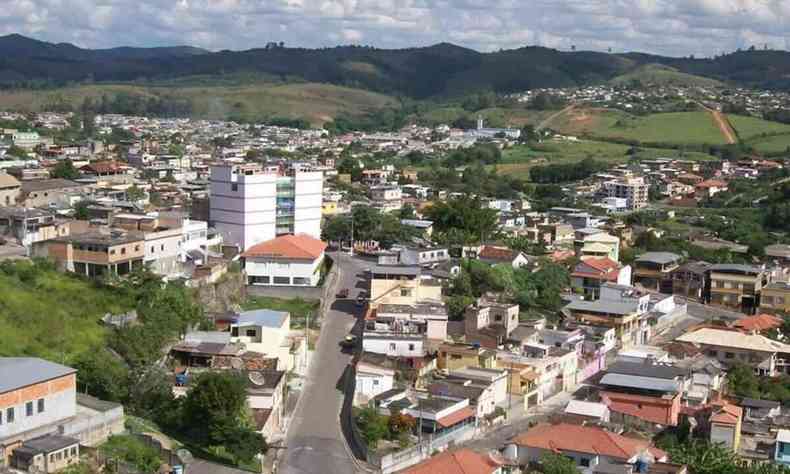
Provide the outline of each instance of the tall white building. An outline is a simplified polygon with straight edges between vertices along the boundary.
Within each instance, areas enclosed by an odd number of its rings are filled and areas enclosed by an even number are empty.
[[[266,170],[256,164],[234,164],[226,163],[211,166],[210,222],[222,236],[225,243],[238,246],[241,252],[256,244],[273,239],[280,235],[304,233],[320,240],[323,179],[323,172],[296,172],[283,175],[270,169]]]
[[[648,202],[648,194],[649,186],[642,177],[634,177],[632,178],[623,178],[616,180],[603,183],[603,186],[606,196],[610,198],[621,198],[626,199],[626,207],[630,210],[636,210],[647,206]]]

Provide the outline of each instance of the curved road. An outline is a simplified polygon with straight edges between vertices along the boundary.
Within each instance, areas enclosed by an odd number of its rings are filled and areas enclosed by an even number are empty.
[[[356,321],[354,300],[360,290],[364,289],[363,271],[369,264],[335,252],[333,256],[339,272],[336,290],[343,288],[351,289],[349,300],[337,300],[333,297],[328,310],[322,315],[320,335],[300,397],[295,408],[285,441],[285,450],[278,465],[278,473],[294,474],[333,473],[352,473],[356,471],[356,466],[346,446],[340,426],[339,417],[343,397],[339,387],[342,381],[342,376],[351,356],[342,352],[339,344],[352,329]]]

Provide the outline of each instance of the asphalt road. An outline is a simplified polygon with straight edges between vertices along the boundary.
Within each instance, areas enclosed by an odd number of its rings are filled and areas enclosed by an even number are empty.
[[[370,264],[336,253],[333,257],[340,273],[336,290],[347,287],[351,290],[348,300],[334,300],[323,317],[319,339],[300,398],[297,403],[285,441],[285,449],[278,466],[278,473],[294,474],[313,473],[353,473],[357,469],[346,446],[340,426],[339,415],[342,403],[341,378],[351,356],[341,351],[340,343],[355,325],[358,310],[353,302],[359,291],[365,288],[363,270]]]

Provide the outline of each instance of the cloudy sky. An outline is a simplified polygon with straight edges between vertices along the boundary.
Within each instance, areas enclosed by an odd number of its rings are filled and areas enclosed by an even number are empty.
[[[706,56],[753,45],[790,50],[790,0],[0,0],[0,34],[18,33],[49,41],[73,43],[83,47],[102,48],[124,45],[151,46],[187,44],[214,50],[258,48],[269,41],[283,41],[290,46],[320,47],[341,44],[364,44],[387,48],[426,45],[446,41],[484,51],[534,44],[565,49],[574,45],[579,49],[647,52],[679,56],[691,54]]]

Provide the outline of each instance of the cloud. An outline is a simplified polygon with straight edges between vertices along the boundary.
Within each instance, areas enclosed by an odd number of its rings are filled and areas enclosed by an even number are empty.
[[[215,50],[257,48],[271,41],[282,41],[291,46],[318,47],[352,43],[394,48],[425,45],[446,41],[483,51],[537,44],[564,49],[575,45],[577,49],[650,52],[659,54],[707,56],[755,44],[784,49],[790,46],[790,0],[340,0],[1,0],[4,5],[0,12],[0,34],[19,33],[50,41],[71,42],[83,47],[102,48],[124,45],[153,46],[188,44]]]

